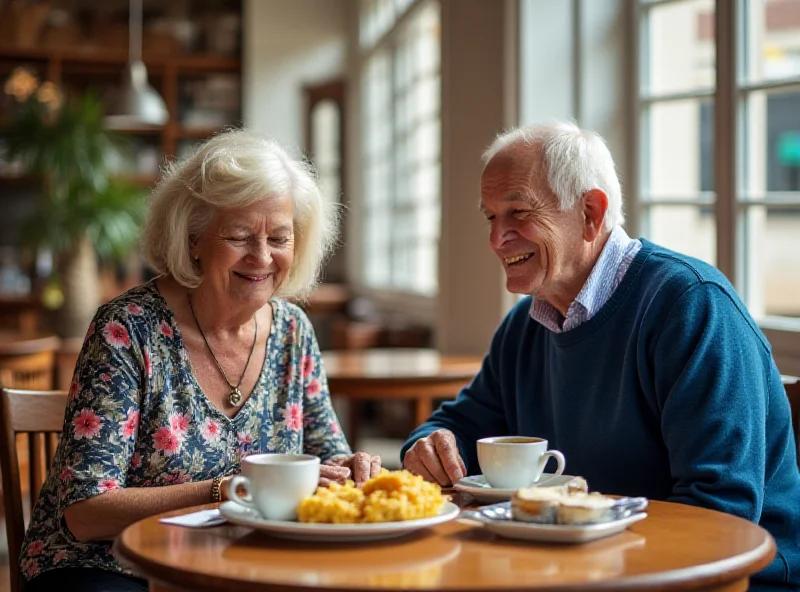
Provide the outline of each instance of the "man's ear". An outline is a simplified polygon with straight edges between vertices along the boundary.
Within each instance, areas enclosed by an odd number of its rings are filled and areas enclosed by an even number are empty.
[[[593,242],[603,228],[605,215],[608,208],[608,199],[606,193],[599,189],[592,189],[583,195],[584,235],[584,239],[588,242]]]

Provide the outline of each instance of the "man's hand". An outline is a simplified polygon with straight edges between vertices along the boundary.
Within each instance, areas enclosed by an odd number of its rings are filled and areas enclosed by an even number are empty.
[[[378,475],[381,468],[381,458],[364,452],[356,452],[355,454],[349,455],[342,455],[333,457],[324,462],[321,467],[321,475],[327,471],[334,469],[341,471],[346,468],[349,474],[344,477],[352,479],[357,487],[361,487],[369,479]],[[326,466],[331,468],[326,469]]]
[[[455,436],[450,430],[440,429],[417,441],[406,453],[404,460],[404,467],[413,473],[420,475],[426,480],[444,486],[448,486],[456,483],[466,475],[466,469],[457,447]]]

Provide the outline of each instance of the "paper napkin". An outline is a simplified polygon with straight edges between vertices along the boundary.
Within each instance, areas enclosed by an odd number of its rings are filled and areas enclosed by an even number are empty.
[[[161,523],[198,528],[223,524],[227,521],[221,514],[218,509],[212,509],[208,510],[202,510],[182,515],[159,519]]]

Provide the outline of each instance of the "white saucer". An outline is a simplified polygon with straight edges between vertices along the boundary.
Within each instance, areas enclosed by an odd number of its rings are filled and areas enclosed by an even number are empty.
[[[335,524],[302,523],[295,521],[277,521],[263,519],[257,511],[246,508],[234,502],[221,503],[220,512],[229,522],[251,528],[279,538],[304,541],[323,542],[357,542],[379,540],[399,537],[420,529],[449,521],[457,517],[460,511],[456,505],[450,502],[445,503],[438,516],[414,520],[380,523]]]
[[[459,482],[454,485],[454,489],[468,493],[478,501],[488,503],[493,503],[510,500],[511,496],[518,489],[504,489],[494,488],[488,484],[482,475],[475,475],[462,478]],[[538,482],[534,483],[531,487],[545,486],[553,486],[565,484],[576,477],[569,475],[554,475],[551,473],[543,473]]]
[[[471,524],[479,524],[487,530],[501,537],[527,541],[572,544],[584,543],[613,535],[626,530],[628,526],[647,517],[646,512],[638,512],[624,518],[603,523],[587,525],[565,525],[528,523],[511,520],[495,520],[475,511],[464,511],[461,516],[462,520]]]

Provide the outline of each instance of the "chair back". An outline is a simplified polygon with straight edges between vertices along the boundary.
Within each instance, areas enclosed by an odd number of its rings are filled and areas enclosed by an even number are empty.
[[[55,351],[43,351],[7,358],[0,356],[0,369],[9,371],[10,380],[9,386],[30,390],[47,390],[53,387],[55,359]]]
[[[6,378],[3,386],[31,390],[48,390],[54,388],[54,373],[56,352],[59,348],[60,342],[59,338],[53,335],[16,333],[3,330],[0,334],[0,369]]]
[[[790,405],[792,423],[798,459],[798,466],[800,469],[800,378],[793,376],[782,376],[782,381],[788,397]]]
[[[0,392],[0,471],[2,479],[3,501],[6,521],[11,587],[11,592],[21,592],[23,583],[19,569],[20,553],[25,531],[25,523],[23,511],[23,490],[17,444],[17,434],[28,434],[29,488],[30,509],[33,508],[53,459],[58,441],[58,434],[62,431],[67,398],[67,391],[39,391],[2,388]]]

